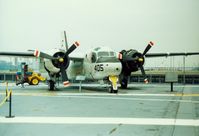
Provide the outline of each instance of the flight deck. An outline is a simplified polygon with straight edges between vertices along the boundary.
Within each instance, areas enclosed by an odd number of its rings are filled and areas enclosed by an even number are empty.
[[[26,86],[23,88],[20,86],[16,86],[12,83],[10,83],[8,88],[13,90],[12,101],[12,115],[16,116],[13,118],[5,118],[8,114],[8,103],[6,103],[0,107],[0,136],[9,136],[18,135],[22,136],[33,135],[42,136],[46,135],[51,136],[58,135],[81,136],[160,136],[199,136],[199,85],[188,85],[178,84],[174,85],[174,91],[171,93],[169,84],[129,84],[129,89],[123,89],[119,88],[118,94],[111,94],[107,92],[107,89],[96,85],[83,85],[80,93],[78,86],[75,86],[67,88],[61,87],[56,91],[47,91],[47,85],[31,86]],[[0,83],[0,101],[5,97],[5,91],[6,87],[4,83]]]

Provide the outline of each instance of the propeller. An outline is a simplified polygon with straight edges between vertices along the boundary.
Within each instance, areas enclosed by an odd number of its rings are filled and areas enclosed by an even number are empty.
[[[53,60],[54,59],[58,59],[54,57],[45,53],[38,50],[35,50],[34,52],[34,56],[37,57],[39,57]]]
[[[64,67],[61,67],[60,69],[62,77],[63,85],[66,87],[70,85],[69,80],[68,82],[68,77],[66,71]]]
[[[143,65],[145,60],[144,58],[147,53],[151,48],[154,44],[152,41],[150,41],[147,46],[143,52],[144,53],[141,53],[135,50],[129,49],[131,50],[125,51],[127,50],[123,50],[119,53],[123,55],[118,56],[118,57],[122,63],[122,74],[126,75],[130,75],[130,73],[138,70],[139,69],[140,69],[142,74],[144,78],[144,82],[147,83],[148,83],[148,79],[147,79]]]
[[[37,50],[34,51],[34,56],[37,57],[45,58],[51,60],[53,65],[58,68],[59,68],[61,73],[63,84],[66,87],[70,85],[66,71],[67,67],[68,69],[69,61],[69,57],[68,57],[70,53],[72,53],[80,44],[76,41],[72,46],[71,45],[69,49],[68,46],[67,42],[66,41],[65,48],[66,46],[66,50],[65,54],[64,52],[58,52],[56,53],[52,56],[43,52],[41,52]],[[64,32],[65,38],[65,42],[66,40],[66,36]]]
[[[63,85],[66,87],[70,85],[69,80],[68,82],[68,77],[66,72],[66,68],[68,67],[69,63],[69,61],[68,55],[74,51],[79,45],[79,44],[80,43],[76,42],[73,44],[72,45],[66,52],[63,57],[63,58],[59,58],[59,62],[61,63],[60,69],[62,77]],[[68,60],[67,67],[66,66],[64,63],[64,58],[67,58],[68,58]]]
[[[79,45],[79,43],[77,41],[66,51],[65,56],[67,56],[76,49]]]
[[[144,82],[147,83],[148,83],[148,79],[147,79],[143,65],[141,65],[140,68],[142,74],[144,78]]]
[[[150,41],[144,51],[142,55],[145,56],[147,53],[151,48],[154,44],[152,41]],[[144,82],[147,83],[148,83],[148,79],[147,79],[143,65],[141,65],[140,68],[142,74],[144,78]]]
[[[143,56],[147,55],[146,54],[154,44],[151,40],[145,49],[143,53]]]

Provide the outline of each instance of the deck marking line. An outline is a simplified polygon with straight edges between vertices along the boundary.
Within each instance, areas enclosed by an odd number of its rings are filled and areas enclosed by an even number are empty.
[[[16,92],[12,95],[31,96],[72,96],[70,95],[75,96],[155,96],[162,97],[160,96],[164,97],[165,95],[165,97],[169,96],[180,97],[184,96],[182,97],[195,97],[193,96],[198,97],[199,95],[199,93],[192,93],[194,94],[189,93],[185,94],[187,93],[167,93],[157,94],[145,93],[141,93],[125,94],[117,94],[101,93],[64,93],[48,92],[40,93],[42,92],[36,93],[37,92],[32,93],[26,92]],[[1,95],[5,94],[4,92],[0,93]]]
[[[199,126],[199,120],[187,119],[172,119],[154,118],[117,118],[99,117],[20,117],[10,118],[0,117],[0,124],[3,123],[19,123],[38,124],[117,124],[136,125],[161,125],[166,126],[170,125],[187,126]]]
[[[178,93],[168,94],[156,94],[142,93],[126,94],[116,94],[100,93],[55,93],[57,92],[52,93],[46,92],[48,93],[32,93],[24,92],[18,93],[20,92],[16,92],[12,95],[25,96],[166,96],[164,97],[171,96],[179,97],[184,96],[193,96],[191,97],[197,96],[195,97],[199,96],[199,93],[187,94]],[[0,93],[0,94],[4,95],[2,94],[6,94],[4,93]]]
[[[62,95],[52,93],[48,94],[44,93],[45,94],[40,93],[42,94],[31,93],[31,95],[29,93],[29,95],[25,93],[21,93],[24,95],[22,95],[18,93],[19,94],[15,94],[16,96],[32,96],[47,97],[51,97],[55,98],[59,97],[62,98],[60,97],[66,98],[70,98],[87,99],[102,99],[107,100],[105,99],[110,100],[120,100],[137,101],[151,101],[168,102],[174,102],[191,103],[199,103],[199,101],[187,100],[170,99],[164,99],[148,98],[140,98],[124,97],[118,97],[121,95],[115,95],[115,97],[111,97],[108,95],[75,95],[77,94],[73,95],[66,95],[60,94]]]
[[[122,100],[137,101],[153,101],[168,102],[176,102],[191,103],[199,103],[199,101],[185,100],[181,100],[165,99],[158,99],[154,98],[156,99],[141,98],[130,98],[114,97],[99,97],[95,96],[97,97],[93,96],[53,96],[56,97],[62,97],[71,98],[86,99],[100,99],[115,100]]]

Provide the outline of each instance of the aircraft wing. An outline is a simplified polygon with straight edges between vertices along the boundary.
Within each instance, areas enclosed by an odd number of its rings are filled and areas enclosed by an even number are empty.
[[[69,56],[70,60],[75,61],[83,61],[85,59],[81,57],[70,57]]]
[[[21,57],[35,57],[34,54],[34,52],[0,52],[0,56],[6,56]],[[76,56],[73,56],[69,57],[72,61],[83,61],[84,57]]]
[[[175,56],[184,56],[195,55],[199,55],[199,52],[189,52],[185,53],[181,52],[183,53],[148,53],[144,56],[147,57],[162,57]]]
[[[0,56],[10,56],[23,57],[34,57],[34,52],[0,52]]]
[[[84,54],[80,53],[71,53],[69,56],[70,60],[73,61],[83,61],[84,59]]]

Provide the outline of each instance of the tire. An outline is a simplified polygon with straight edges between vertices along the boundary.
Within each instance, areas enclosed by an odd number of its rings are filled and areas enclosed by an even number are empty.
[[[128,83],[128,74],[129,74],[131,73],[127,73],[123,72],[121,73],[119,79],[120,77],[120,84],[122,89],[127,89]]]
[[[111,93],[118,93],[118,89],[116,90],[114,90],[112,86],[110,87],[108,87],[108,92]]]
[[[121,82],[121,88],[126,89],[127,89],[128,81],[127,79],[123,79]]]
[[[39,84],[39,80],[37,78],[33,78],[31,81],[31,84],[34,85],[38,85]]]
[[[113,90],[113,93],[118,93],[118,90]]]
[[[50,80],[48,84],[49,90],[51,91],[55,90],[55,82],[51,80]]]
[[[113,93],[113,88],[112,87],[108,87],[108,91],[109,93]]]

